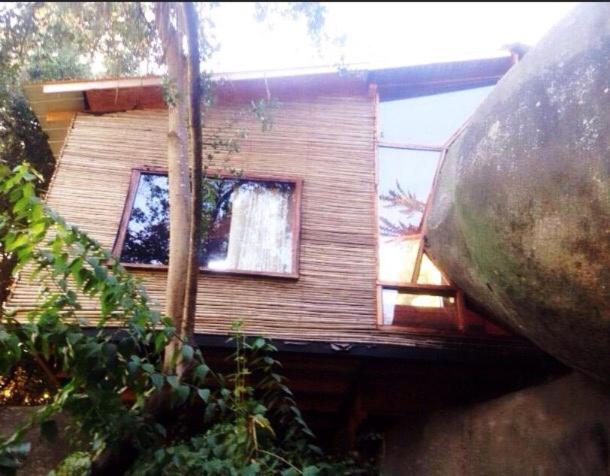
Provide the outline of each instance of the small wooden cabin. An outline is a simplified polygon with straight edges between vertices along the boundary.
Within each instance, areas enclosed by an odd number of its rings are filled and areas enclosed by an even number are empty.
[[[531,345],[490,321],[427,257],[425,246],[425,215],[438,167],[452,138],[514,62],[513,56],[347,73],[328,72],[221,78],[216,81],[214,104],[205,110],[204,131],[208,177],[204,211],[209,230],[202,246],[196,329],[198,342],[207,348],[206,358],[214,360],[211,350],[223,348],[233,322],[242,319],[246,332],[274,338],[299,402],[315,429],[337,437],[337,427],[352,435],[365,414],[382,418],[414,414],[436,407],[498,394],[539,377],[546,363]],[[148,294],[163,310],[168,241],[166,157],[167,117],[160,77],[31,83],[24,90],[48,138],[58,164],[46,198],[49,205],[121,258],[127,268],[144,281]],[[33,307],[40,288],[23,273],[14,286],[9,306],[22,313]],[[271,97],[280,103],[272,113],[273,127],[266,131],[252,112],[253,103]],[[94,301],[83,304],[82,317],[95,318],[99,312]]]
[[[490,59],[345,73],[334,72],[250,78],[229,77],[217,82],[214,105],[205,111],[205,151],[209,178],[205,205],[209,231],[202,246],[196,332],[207,336],[228,334],[232,321],[243,319],[247,332],[283,339],[324,343],[433,347],[468,342],[512,342],[511,335],[483,316],[426,256],[424,220],[426,207],[444,151],[464,122],[513,64],[511,56]],[[144,282],[151,297],[163,310],[168,244],[166,154],[167,115],[160,77],[27,84],[24,89],[57,157],[57,169],[47,195],[49,205],[111,250]],[[15,285],[9,305],[23,312],[34,305],[39,287],[24,277]],[[251,111],[253,102],[270,97],[279,101],[270,130],[265,130]],[[98,312],[93,301],[83,309],[83,316],[94,318]],[[229,151],[234,138],[240,151]]]

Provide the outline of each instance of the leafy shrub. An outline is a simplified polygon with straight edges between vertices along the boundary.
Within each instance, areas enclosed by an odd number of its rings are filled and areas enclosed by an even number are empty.
[[[0,318],[0,373],[5,374],[25,359],[35,362],[47,377],[53,391],[49,401],[12,435],[0,442],[0,472],[14,472],[28,447],[23,441],[26,429],[39,424],[44,435],[52,439],[57,432],[54,416],[59,412],[69,415],[70,427],[64,432],[76,442],[87,442],[86,450],[73,453],[55,470],[55,475],[77,475],[94,473],[96,458],[127,451],[138,456],[127,471],[133,475],[181,474],[238,475],[262,474],[305,475],[363,474],[372,472],[349,461],[335,461],[323,456],[278,370],[280,364],[273,358],[274,346],[263,338],[246,339],[237,323],[233,335],[235,372],[227,376],[214,372],[207,364],[200,350],[184,341],[181,358],[189,364],[189,372],[181,378],[163,370],[163,351],[170,339],[178,338],[170,320],[152,308],[141,283],[128,274],[115,258],[92,239],[45,206],[35,194],[36,173],[25,163],[11,170],[0,163],[0,199],[10,204],[0,212],[0,247],[18,261],[16,268],[41,284],[39,304],[26,317],[4,312]],[[84,297],[97,299],[100,305],[99,319],[92,323],[82,318],[80,301]]]

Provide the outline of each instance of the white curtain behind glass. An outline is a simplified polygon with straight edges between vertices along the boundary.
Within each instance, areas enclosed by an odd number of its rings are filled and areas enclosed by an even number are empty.
[[[226,263],[228,269],[275,272],[292,272],[292,236],[288,225],[290,193],[282,191],[276,188],[271,189],[259,186],[252,187],[245,185],[236,189],[232,195],[231,223]]]

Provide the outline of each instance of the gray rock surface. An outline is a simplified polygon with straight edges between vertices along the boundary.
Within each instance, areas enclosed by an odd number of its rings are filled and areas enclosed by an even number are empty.
[[[603,385],[574,373],[549,383],[512,393],[494,400],[462,408],[435,413],[423,419],[398,421],[386,436],[382,473],[387,476],[413,475],[418,476],[605,476],[609,474],[610,432],[610,394]]]
[[[491,314],[565,363],[606,381],[610,380],[610,3],[580,4],[507,74],[475,113],[470,123],[451,146],[441,171],[427,224],[427,246],[431,257],[471,298],[487,308]]]

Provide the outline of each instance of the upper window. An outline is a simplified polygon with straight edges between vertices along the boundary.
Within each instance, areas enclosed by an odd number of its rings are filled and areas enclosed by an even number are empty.
[[[298,274],[297,248],[299,228],[300,181],[294,180],[225,176],[215,176],[204,179],[202,218],[204,231],[200,247],[199,260],[201,268],[214,271],[261,274],[294,277]],[[123,263],[163,266],[168,264],[169,242],[169,213],[168,182],[166,173],[135,170],[132,184],[115,250]]]
[[[381,315],[379,321],[382,325],[436,329],[454,329],[460,325],[456,320],[456,305],[455,292],[443,276],[426,255],[423,242],[423,221],[438,166],[447,142],[489,93],[494,86],[486,86],[451,92],[379,102],[378,159],[377,169],[378,193],[378,266],[378,278]]]
[[[380,120],[379,139],[386,142],[443,146],[450,137],[468,118],[482,101],[495,86],[487,86],[457,91],[381,102],[379,108]]]

